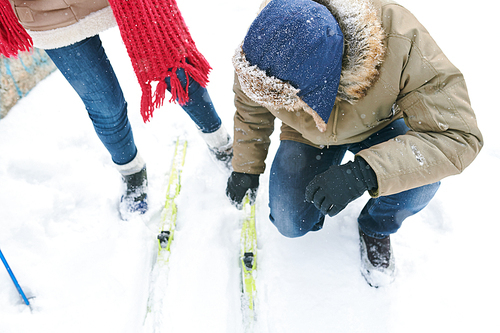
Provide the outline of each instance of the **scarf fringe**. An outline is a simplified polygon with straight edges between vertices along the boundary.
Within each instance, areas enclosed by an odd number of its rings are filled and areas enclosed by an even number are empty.
[[[200,71],[200,68],[195,68],[187,64],[183,67],[187,74],[186,76],[187,80],[186,87],[183,87],[176,73],[177,67],[168,72],[165,77],[170,79],[170,90],[171,96],[169,100],[170,103],[174,103],[178,102],[181,106],[186,104],[190,100],[189,95],[189,81],[191,77],[193,79],[205,88],[208,83],[208,74],[211,68],[206,62]],[[149,121],[153,114],[154,110],[162,106],[166,97],[166,92],[168,89],[165,79],[159,81],[153,94],[151,83],[147,83],[142,86],[141,109],[141,114],[144,122]]]
[[[167,88],[167,84],[166,84],[165,80],[163,80],[159,82],[156,88],[154,96],[154,103],[153,101],[154,108],[158,108],[162,106],[163,102],[164,101]]]
[[[17,58],[19,51],[28,51],[33,47],[33,43],[32,39],[18,21],[8,0],[0,0],[0,53],[7,57],[13,57]]]
[[[181,15],[175,0],[136,0],[132,1],[116,0],[108,0],[118,24],[122,38],[132,63],[136,75],[143,92],[141,100],[141,114],[145,123],[151,118],[154,109],[159,107],[164,103],[167,86],[165,79],[170,78],[170,91],[172,95],[169,102],[178,102],[182,106],[189,101],[188,85],[184,89],[175,72],[179,68],[184,69],[187,79],[192,79],[199,83],[202,87],[206,87],[211,68],[207,61],[198,50]],[[152,91],[152,82],[158,82],[153,95]]]
[[[148,121],[148,120],[152,115],[154,108],[152,104],[152,88],[150,84],[146,83],[147,84],[141,84],[141,89],[142,93],[140,107],[142,117],[144,122]]]
[[[171,97],[169,101],[169,102],[173,102],[178,101],[180,105],[185,105],[189,100],[189,96],[188,91],[189,81],[187,82],[185,90],[183,87],[177,75],[174,74],[170,76],[171,93]],[[189,77],[186,78],[189,80]]]
[[[149,93],[144,98],[148,98],[150,102],[143,101],[141,104],[141,112],[144,122],[149,121],[153,114],[154,109],[160,108],[163,104],[166,97],[166,91],[169,89],[165,80],[166,78],[170,78],[170,90],[171,96],[169,100],[170,103],[174,103],[178,102],[181,106],[190,101],[189,92],[190,77],[205,88],[209,82],[208,75],[211,69],[207,61],[202,61],[197,69],[189,64],[191,63],[183,62],[181,67],[185,70],[187,82],[184,88],[176,74],[177,68],[171,69],[165,76],[165,79],[158,81],[154,94],[151,93],[152,89],[151,85],[149,83]]]

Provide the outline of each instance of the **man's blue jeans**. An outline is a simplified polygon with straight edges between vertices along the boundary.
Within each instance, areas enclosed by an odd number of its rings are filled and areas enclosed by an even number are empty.
[[[111,155],[113,162],[119,165],[127,164],[135,158],[137,151],[127,113],[127,104],[114,71],[106,55],[99,36],[97,35],[65,47],[45,50],[60,71],[79,95],[85,106],[98,136]],[[183,107],[202,132],[209,133],[213,132],[221,126],[221,121],[216,112],[206,89],[202,87],[191,78],[189,89],[190,101]],[[180,78],[184,85],[186,80],[181,69]]]
[[[298,142],[285,140],[281,142],[272,165],[270,173],[269,190],[270,219],[282,234],[288,237],[300,237],[311,231],[315,231],[322,228],[325,217],[313,204],[305,201],[305,188],[316,175],[325,171],[331,166],[340,164],[347,150],[355,154],[364,149],[388,140],[405,133],[409,130],[401,118],[383,129],[361,142],[320,149]],[[422,210],[431,200],[439,187],[439,182],[427,185],[392,195],[370,199],[361,212],[358,218],[358,227],[369,236],[377,238],[382,238],[398,230],[406,218]]]

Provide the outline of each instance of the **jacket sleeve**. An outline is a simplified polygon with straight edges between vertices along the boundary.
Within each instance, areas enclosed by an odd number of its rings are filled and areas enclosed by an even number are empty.
[[[399,96],[395,106],[402,111],[407,125],[411,130],[404,135],[362,151],[358,155],[364,158],[377,173],[378,189],[371,196],[388,195],[436,182],[448,176],[461,173],[476,157],[483,145],[483,138],[478,128],[474,112],[471,107],[465,82],[462,74],[446,57],[426,30],[409,11],[398,5],[388,5],[383,11],[383,24],[386,29],[389,57],[401,60],[400,72],[394,74],[400,76]]]
[[[233,90],[235,94],[234,101],[236,109],[234,117],[234,133],[233,156],[232,163],[234,171],[239,172],[253,174],[260,174],[264,172],[265,168],[265,160],[267,156],[270,143],[270,137],[274,129],[274,121],[275,117],[265,108],[256,103],[246,96],[246,95],[241,89],[237,76],[235,75]]]

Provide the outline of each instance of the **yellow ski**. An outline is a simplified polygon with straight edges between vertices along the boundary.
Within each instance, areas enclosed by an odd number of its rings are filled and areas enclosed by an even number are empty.
[[[185,160],[188,141],[177,139],[168,182],[165,204],[161,213],[159,228],[156,258],[151,273],[149,293],[146,316],[144,322],[145,332],[164,332],[168,329],[168,325],[164,322],[165,318],[164,311],[164,301],[166,294],[168,279],[168,263],[171,251],[171,245],[174,238],[174,234],[177,218],[177,209],[175,201],[181,190],[181,175]]]
[[[246,196],[243,205],[243,213],[244,215],[241,232],[241,242],[240,263],[242,275],[242,300],[243,322],[246,332],[252,332],[256,318],[255,315],[256,278],[257,270],[257,235],[255,223],[255,205],[251,205],[248,196]]]
[[[184,164],[187,147],[187,141],[182,141],[178,139],[176,143],[168,184],[165,204],[161,216],[160,230],[157,238],[158,240],[158,253],[157,262],[167,263],[174,234],[176,224],[177,212],[177,208],[174,201],[180,192],[181,186],[181,175]]]

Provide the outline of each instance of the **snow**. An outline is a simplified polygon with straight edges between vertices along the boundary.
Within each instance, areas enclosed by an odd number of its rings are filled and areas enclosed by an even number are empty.
[[[122,189],[120,177],[94,132],[81,102],[59,73],[53,73],[17,104],[0,123],[0,247],[18,280],[28,294],[32,294],[33,313],[23,304],[7,272],[0,267],[0,333],[141,332],[146,310],[150,274],[156,239],[156,224],[166,188],[165,177],[169,169],[176,137],[181,136],[190,140],[182,177],[182,189],[177,201],[179,214],[166,291],[164,324],[168,332],[242,332],[239,292],[239,212],[228,203],[224,193],[228,173],[220,170],[212,161],[192,122],[178,105],[168,104],[156,111],[151,122],[144,125],[139,113],[140,91],[117,30],[113,29],[102,35],[107,52],[117,72],[127,99],[136,142],[148,166],[151,211],[142,219],[120,221],[117,208]],[[448,0],[439,2],[401,0],[428,29],[450,59],[465,74],[471,98],[486,144],[479,156],[463,174],[445,179],[434,200],[419,214],[408,219],[393,239],[397,270],[396,280],[391,286],[377,289],[368,286],[360,273],[356,217],[368,197],[361,197],[335,218],[327,218],[324,229],[297,239],[288,239],[280,235],[268,219],[267,194],[268,172],[262,177],[257,204],[258,245],[257,308],[257,332],[328,332],[348,333],[357,332],[450,332],[455,331],[498,332],[499,297],[497,236],[500,232],[496,192],[500,186],[500,142],[495,135],[500,119],[497,104],[489,97],[497,87],[495,79],[500,73],[488,60],[494,56],[494,14],[500,9],[497,3],[480,1],[484,6],[464,6]],[[222,0],[179,0],[179,6],[198,46],[214,68],[208,90],[227,129],[232,130],[233,103],[231,58],[256,13],[261,0],[238,1]],[[271,148],[271,157],[279,142],[277,129]]]

